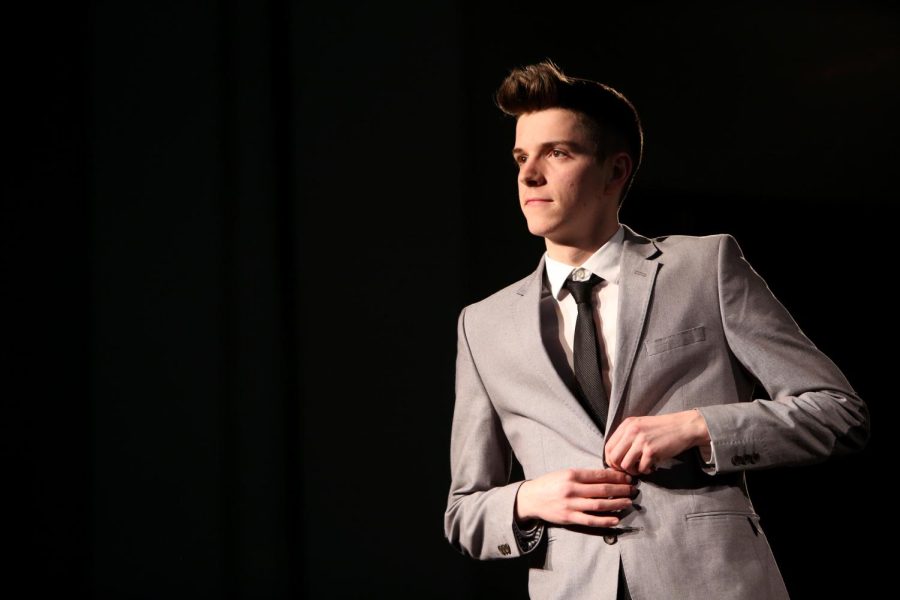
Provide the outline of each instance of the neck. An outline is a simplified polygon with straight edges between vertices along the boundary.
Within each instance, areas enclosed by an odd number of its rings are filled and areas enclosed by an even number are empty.
[[[578,266],[582,264],[611,238],[619,228],[619,223],[616,219],[600,226],[583,239],[561,242],[545,238],[545,242],[548,255],[555,260],[571,266]]]

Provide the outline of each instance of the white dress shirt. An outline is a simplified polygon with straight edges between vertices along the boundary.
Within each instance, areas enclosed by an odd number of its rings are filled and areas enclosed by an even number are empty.
[[[595,286],[592,291],[593,315],[603,357],[602,379],[609,396],[616,357],[616,350],[620,260],[622,253],[624,230],[621,224],[615,234],[586,260],[577,267],[558,261],[545,254],[546,273],[551,294],[542,298],[542,318],[542,328],[546,339],[558,336],[559,348],[548,347],[548,352],[558,354],[560,348],[574,373],[573,351],[575,330],[578,309],[575,299],[564,285],[566,279],[587,280],[593,273],[604,280]],[[556,314],[556,324],[548,317],[552,314]]]

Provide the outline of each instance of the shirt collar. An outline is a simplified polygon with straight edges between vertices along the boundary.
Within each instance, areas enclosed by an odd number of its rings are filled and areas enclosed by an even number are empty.
[[[579,266],[585,269],[607,281],[616,282],[618,278],[624,237],[624,229],[621,224],[615,234],[602,246]],[[546,271],[552,293],[558,300],[565,281],[577,267],[572,266],[553,259],[545,252],[545,263]]]

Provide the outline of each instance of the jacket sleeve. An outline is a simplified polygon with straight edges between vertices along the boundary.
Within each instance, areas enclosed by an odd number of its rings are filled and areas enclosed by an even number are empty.
[[[729,235],[722,235],[718,249],[718,283],[721,317],[727,341],[735,357],[766,391],[771,399],[756,399],[749,402],[713,405],[699,408],[709,430],[713,455],[712,465],[703,467],[708,474],[779,466],[809,464],[823,461],[830,456],[856,451],[865,446],[869,437],[869,413],[866,405],[855,392],[837,366],[806,337],[784,307],[773,295],[765,282],[746,261],[735,239]]]
[[[530,530],[519,530],[514,524],[514,510],[516,495],[522,481],[510,482],[512,452],[498,416],[484,387],[468,343],[465,328],[466,309],[462,309],[458,323],[458,346],[456,368],[456,393],[451,438],[451,482],[444,522],[446,539],[461,553],[480,559],[511,558],[533,550],[539,542],[543,532],[543,524]]]

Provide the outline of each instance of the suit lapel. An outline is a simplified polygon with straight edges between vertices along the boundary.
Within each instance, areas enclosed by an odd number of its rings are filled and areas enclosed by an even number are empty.
[[[517,297],[513,310],[513,314],[522,349],[526,356],[527,363],[540,375],[550,390],[553,397],[560,398],[565,406],[577,417],[585,435],[602,439],[602,434],[568,387],[556,369],[545,348],[541,332],[540,307],[545,262],[542,256],[537,269],[523,283],[516,291]]]
[[[657,258],[662,254],[651,240],[637,234],[627,226],[623,225],[625,232],[619,282],[616,361],[610,398],[610,410],[607,422],[609,431],[617,424],[617,418],[622,400],[632,369],[638,346],[644,327],[647,311],[659,268],[663,265]]]
[[[617,324],[617,359],[614,371],[607,424],[610,431],[617,423],[616,418],[632,369],[658,270],[663,265],[658,260],[661,252],[652,241],[636,233],[624,224],[625,232],[620,270]],[[558,372],[546,351],[541,333],[540,306],[545,261],[543,255],[537,268],[516,291],[518,297],[513,308],[514,319],[526,360],[539,374],[555,397],[560,398],[565,406],[574,414],[584,430],[584,434],[603,439],[603,435],[581,405]]]

